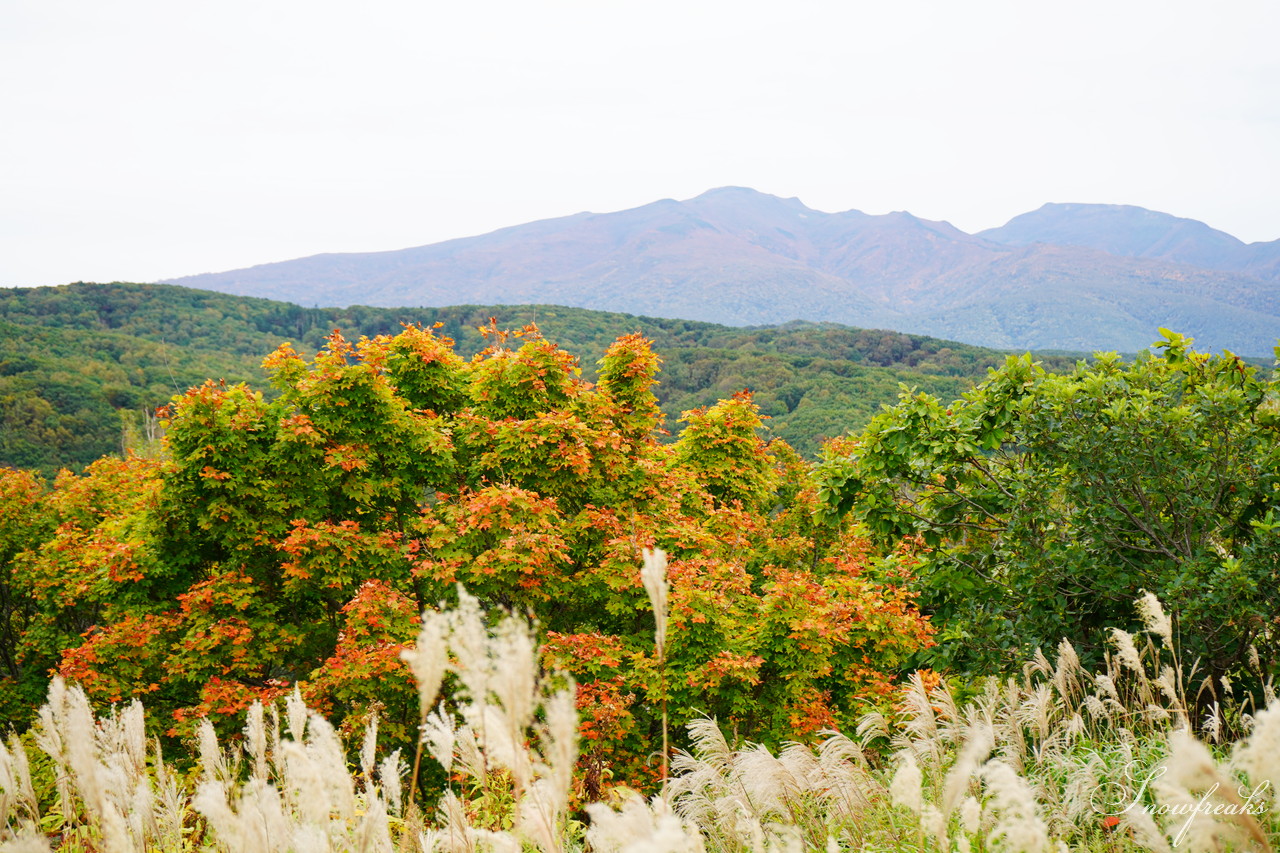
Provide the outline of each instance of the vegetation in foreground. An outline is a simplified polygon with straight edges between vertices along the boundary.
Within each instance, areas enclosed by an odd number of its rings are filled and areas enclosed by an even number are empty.
[[[959,752],[950,765],[903,757],[886,790],[911,814],[915,846],[948,836],[908,782],[949,777],[969,748],[988,739],[969,724],[1006,700],[1023,743],[1022,778],[1106,714],[1121,715],[1085,749],[1135,749],[1173,726],[1228,740],[1257,737],[1277,667],[1275,492],[1280,481],[1275,382],[1232,356],[1203,356],[1170,332],[1157,354],[1126,363],[1108,356],[1061,377],[1014,358],[951,406],[909,395],[856,438],[831,442],[817,473],[783,442],[761,440],[759,411],[747,394],[687,412],[675,442],[658,442],[657,354],[636,334],[616,341],[599,364],[598,383],[585,383],[575,360],[531,329],[512,337],[494,331],[490,348],[465,362],[436,332],[412,328],[352,344],[336,333],[313,360],[284,347],[268,359],[276,396],[210,382],[181,396],[168,411],[166,456],[99,460],[82,475],[62,474],[50,491],[30,472],[0,473],[4,713],[20,729],[49,690],[50,669],[79,684],[71,693],[53,684],[53,718],[141,696],[128,730],[143,722],[182,763],[181,744],[210,738],[237,739],[295,691],[351,741],[406,760],[408,801],[447,811],[420,831],[458,826],[452,837],[509,846],[528,796],[567,777],[575,781],[566,806],[529,801],[547,830],[594,800],[680,790],[664,782],[668,740],[692,756],[800,757],[786,742],[822,745],[822,730],[852,731],[874,779],[924,709],[894,726],[894,680],[927,662],[950,673],[1008,672],[1023,657],[1081,629],[1085,644],[994,692],[931,693],[937,675],[918,676],[937,728]],[[559,677],[524,677],[543,693],[509,692],[495,703],[524,729],[485,711],[493,678],[469,685],[456,646],[441,675],[442,717],[424,720],[424,661],[442,655],[449,605],[534,615],[545,668],[566,670],[576,681],[577,728],[572,737],[529,730],[569,719]],[[761,830],[717,842],[763,796],[726,770],[748,801],[716,807],[717,823],[697,824],[702,845],[827,844],[817,829]],[[1131,601],[1142,598],[1155,637],[1146,654],[1154,669],[1138,678],[1144,650],[1106,625],[1134,628]],[[466,725],[483,740],[506,725],[498,757],[447,759]],[[828,831],[835,845],[874,847],[904,836],[892,822],[883,835]],[[659,546],[672,557],[663,584],[636,571],[642,550]],[[1107,673],[1072,700],[1056,682],[1096,667]],[[620,814],[693,835],[631,798]],[[1188,608],[1173,622],[1157,616],[1143,589]],[[718,748],[700,721],[710,716],[731,733]],[[1058,718],[1027,703],[1058,694]],[[562,761],[572,738],[579,744],[570,774]],[[955,802],[927,800],[948,821]],[[803,808],[797,795],[777,796],[788,811]],[[1004,849],[1036,849],[1042,834]],[[1120,688],[1135,676],[1137,705]],[[227,771],[228,797],[243,778]]]
[[[414,764],[426,753],[450,778],[436,805],[421,813],[413,787],[405,792],[405,757],[398,750],[378,760],[375,716],[352,767],[338,732],[294,693],[284,706],[253,704],[239,739],[222,745],[208,720],[198,730],[199,766],[184,778],[144,738],[143,708],[137,700],[96,720],[83,690],[54,681],[32,737],[0,746],[0,819],[6,850],[89,850],[364,851],[589,850],[599,851],[1002,850],[1038,853],[1061,849],[1170,851],[1271,850],[1280,837],[1280,701],[1263,710],[1232,705],[1247,733],[1226,758],[1193,735],[1171,622],[1153,595],[1140,600],[1146,636],[1114,631],[1115,654],[1105,673],[1090,674],[1065,640],[1054,663],[1037,654],[1020,678],[986,680],[963,702],[943,682],[930,687],[918,673],[903,690],[891,715],[870,712],[851,735],[829,730],[813,746],[793,742],[777,753],[757,744],[733,745],[713,718],[692,721],[693,748],[676,756],[673,776],[653,798],[615,788],[609,801],[583,804],[575,775],[577,732],[572,688],[561,677],[538,669],[534,631],[514,616],[487,627],[477,600],[462,591],[457,609],[426,613],[415,649],[406,654],[417,679],[423,734]],[[661,645],[665,576],[650,585]],[[452,701],[432,708],[445,675],[459,679]]]

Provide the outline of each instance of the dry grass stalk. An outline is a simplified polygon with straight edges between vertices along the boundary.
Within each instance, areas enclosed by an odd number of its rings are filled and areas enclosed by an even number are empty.
[[[815,747],[789,743],[775,753],[755,744],[731,745],[712,719],[690,726],[693,749],[676,753],[667,799],[625,796],[618,808],[592,804],[585,842],[597,851],[1000,850],[1044,851],[1065,845],[1122,850],[1273,850],[1280,821],[1280,703],[1247,716],[1222,684],[1218,716],[1238,715],[1250,732],[1224,763],[1190,733],[1170,623],[1156,602],[1147,601],[1148,630],[1161,645],[1113,633],[1118,650],[1104,673],[1086,674],[1069,644],[1061,646],[1055,663],[1038,653],[1018,681],[989,681],[975,699],[960,705],[944,683],[928,691],[918,676],[905,686],[894,723],[878,712],[862,717],[855,738],[827,731]],[[205,722],[196,732],[202,775],[191,799],[154,745],[150,758],[137,702],[95,718],[82,691],[54,680],[32,737],[53,768],[67,850],[393,851],[564,851],[579,849],[568,825],[568,793],[577,752],[573,694],[539,672],[536,643],[527,625],[509,617],[489,628],[477,600],[461,592],[457,609],[427,615],[436,664],[416,656],[433,700],[445,671],[453,670],[462,686],[451,714],[441,707],[424,711],[420,749],[472,784],[442,794],[432,828],[423,830],[404,804],[400,753],[377,760],[375,719],[367,727],[354,769],[333,726],[308,710],[296,691],[285,703],[288,736],[281,737],[279,708],[251,707],[243,731],[244,762]],[[0,750],[0,851],[48,850],[25,744],[13,737]],[[459,791],[485,791],[507,779],[507,829],[475,824],[474,807]],[[1125,792],[1111,814],[1099,814],[1098,792],[1121,777],[1142,787]],[[896,748],[897,769],[876,769],[866,756],[888,741]],[[197,811],[208,829],[191,834]]]

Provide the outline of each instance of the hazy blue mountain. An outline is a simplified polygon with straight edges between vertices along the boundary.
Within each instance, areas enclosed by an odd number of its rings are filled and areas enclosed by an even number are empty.
[[[1246,244],[1235,237],[1198,221],[1129,205],[1071,204],[1050,204],[1015,217],[1003,226],[979,232],[979,236],[1004,244],[1021,246],[1039,242],[1067,246],[1089,247],[1120,256],[1161,260],[1221,271],[1245,272],[1256,277],[1273,280],[1280,279],[1280,241]]]
[[[1202,347],[1268,355],[1280,332],[1280,288],[1267,271],[1280,268],[1280,244],[1254,244],[1258,252],[1229,269],[1203,266],[1246,246],[1199,223],[1132,208],[1054,204],[978,236],[906,213],[819,212],[798,201],[727,186],[684,201],[667,199],[629,210],[600,214],[585,213],[506,228],[484,235],[391,252],[325,255],[172,281],[186,286],[316,305],[442,306],[461,302],[503,304],[546,303],[737,325],[771,324],[801,319],[941,336],[980,345],[1009,348],[1136,351],[1151,343],[1161,325],[1195,336]]]

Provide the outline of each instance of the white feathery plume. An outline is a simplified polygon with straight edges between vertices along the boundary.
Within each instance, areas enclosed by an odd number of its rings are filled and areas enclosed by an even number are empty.
[[[455,720],[452,714],[445,713],[443,709],[439,708],[427,716],[421,728],[421,736],[433,758],[441,765],[447,774],[451,771],[454,759],[455,735]]]
[[[422,621],[414,648],[402,650],[400,657],[408,664],[417,684],[421,713],[425,714],[435,702],[447,665],[447,658],[444,639],[446,619],[435,611],[427,611],[422,614]]]
[[[667,632],[669,586],[667,575],[667,555],[662,549],[646,549],[642,550],[643,562],[641,578],[655,616],[655,645],[659,659],[665,659],[665,648]]]
[[[1057,662],[1053,674],[1053,682],[1063,701],[1068,706],[1073,706],[1080,695],[1084,690],[1081,679],[1083,672],[1078,656],[1074,647],[1065,637],[1059,644]]]
[[[8,748],[0,742],[0,828],[9,825],[12,817],[19,812],[23,813],[28,820],[36,820],[39,816],[38,802],[31,782],[29,761],[25,748],[16,734],[10,734]]]
[[[1173,849],[1146,807],[1135,803],[1130,805],[1120,816],[1122,821],[1131,829],[1135,838],[1144,848],[1161,853],[1173,853]]]
[[[1166,648],[1173,648],[1173,630],[1171,622],[1158,598],[1152,593],[1144,591],[1142,596],[1136,602],[1137,611],[1147,631],[1161,638]]]
[[[960,825],[965,832],[971,835],[976,834],[981,827],[981,815],[982,809],[981,804],[973,795],[967,795],[960,805]]]
[[[995,816],[987,839],[994,848],[1022,851],[1020,853],[1049,853],[1050,843],[1047,828],[1037,812],[1035,797],[1029,785],[1010,766],[999,760],[992,760],[985,765],[982,772],[989,798],[987,807]]]
[[[296,743],[301,743],[304,739],[306,723],[308,718],[309,712],[301,696],[299,688],[295,685],[294,689],[286,699],[286,709],[287,723],[290,736]]]
[[[400,749],[396,749],[380,763],[378,773],[387,807],[392,815],[399,816],[401,812],[402,784],[402,778],[406,769]]]
[[[360,764],[367,791],[372,792],[376,756],[378,725],[378,717],[376,713],[370,713],[362,741],[360,756]]]
[[[1131,670],[1141,678],[1145,679],[1145,669],[1142,664],[1140,656],[1132,635],[1121,629],[1112,627],[1110,631],[1110,637],[1117,650],[1122,665]]]
[[[1269,791],[1275,811],[1280,812],[1280,703],[1273,703],[1254,716],[1253,725],[1248,738],[1236,746],[1230,760],[1231,767],[1244,774],[1254,786],[1265,785]]]
[[[264,707],[260,701],[256,701],[248,709],[244,731],[244,748],[253,761],[252,778],[264,783],[267,779],[267,767],[268,751]]]
[[[203,772],[202,778],[206,781],[222,781],[231,787],[234,774],[226,756],[220,746],[215,729],[207,717],[202,717],[197,726],[196,738],[199,756]]]
[[[912,751],[905,750],[899,753],[901,759],[899,767],[894,776],[889,789],[891,800],[895,805],[904,806],[919,815],[922,807],[922,790],[923,776]]]
[[[1183,838],[1189,839],[1193,850],[1205,845],[1217,846],[1222,841],[1234,844],[1242,842],[1245,836],[1250,837],[1264,849],[1269,847],[1265,833],[1246,808],[1237,791],[1236,785],[1224,775],[1206,746],[1183,728],[1169,735],[1169,755],[1163,764],[1163,771],[1153,786],[1158,799],[1170,807],[1171,820],[1165,830],[1170,833],[1176,848]],[[1205,808],[1205,801],[1211,797],[1226,802],[1231,808],[1223,809]],[[1185,814],[1190,815],[1184,823],[1181,816]],[[1219,814],[1227,819],[1218,819]]]
[[[660,797],[647,802],[632,791],[617,812],[605,804],[597,803],[586,806],[591,819],[587,834],[589,849],[603,853],[703,853],[705,845],[701,835],[695,830],[685,825]]]
[[[980,724],[970,727],[968,740],[946,777],[942,805],[943,815],[950,815],[956,803],[969,786],[971,777],[977,772],[990,753],[994,745],[994,732],[990,725]]]

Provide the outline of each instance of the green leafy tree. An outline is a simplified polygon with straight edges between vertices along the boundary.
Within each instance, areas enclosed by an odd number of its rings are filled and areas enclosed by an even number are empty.
[[[1142,589],[1156,593],[1179,618],[1185,648],[1200,657],[1209,675],[1241,674],[1257,682],[1267,677],[1256,662],[1280,660],[1275,598],[1280,589],[1277,499],[1280,495],[1280,423],[1276,409],[1277,382],[1233,356],[1195,353],[1189,340],[1166,331],[1160,355],[1142,354],[1132,363],[1107,354],[1067,375],[1048,374],[1028,356],[1012,359],[971,392],[948,406],[927,395],[911,395],[873,420],[854,446],[827,459],[820,474],[822,499],[833,511],[854,511],[883,547],[918,534],[930,548],[921,566],[922,604],[942,627],[937,660],[974,666],[1012,660],[1029,646],[1053,647],[1065,635],[1101,648],[1107,626],[1134,620],[1130,605]]]

